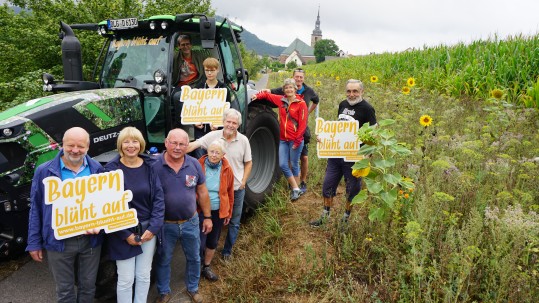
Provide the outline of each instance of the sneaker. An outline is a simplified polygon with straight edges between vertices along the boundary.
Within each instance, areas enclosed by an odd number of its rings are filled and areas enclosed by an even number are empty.
[[[201,271],[203,277],[211,281],[216,281],[219,279],[218,275],[215,274],[209,266],[205,266],[204,268],[203,266],[202,273]]]
[[[346,224],[350,221],[349,220],[350,215],[348,215],[345,213],[342,218],[341,221],[341,223]]]
[[[305,182],[303,180],[300,184],[300,191],[302,195],[306,193],[307,189],[307,186]]]
[[[192,301],[192,302],[197,303],[201,303],[203,302],[203,298],[201,294],[197,291],[193,292],[187,291],[187,293],[190,297]]]
[[[298,199],[301,195],[301,190],[297,189],[299,190],[293,190],[291,193],[291,200],[294,201]]]
[[[326,216],[322,215],[319,219],[312,221],[309,224],[314,227],[319,227],[323,225],[328,222],[329,216]]]
[[[170,301],[171,297],[169,293],[165,294],[160,294],[160,295],[155,301],[155,303],[166,303]]]

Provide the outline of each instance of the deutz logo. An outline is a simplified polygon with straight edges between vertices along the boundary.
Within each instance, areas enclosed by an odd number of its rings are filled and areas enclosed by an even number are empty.
[[[93,143],[96,143],[104,141],[115,138],[119,135],[119,132],[115,132],[111,133],[103,135],[93,138]]]

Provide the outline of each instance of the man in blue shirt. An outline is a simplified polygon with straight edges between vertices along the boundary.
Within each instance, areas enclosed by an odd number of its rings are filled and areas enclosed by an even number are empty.
[[[51,226],[52,214],[52,205],[44,205],[44,185],[42,181],[47,177],[54,176],[63,180],[87,176],[104,171],[102,166],[87,155],[90,142],[89,134],[83,129],[78,126],[65,131],[63,139],[63,148],[54,159],[44,163],[37,168],[31,185],[31,206],[29,218],[29,229],[27,250],[34,261],[42,262],[45,249],[47,253],[47,258],[52,275],[55,282],[58,302],[93,302],[95,291],[95,283],[100,259],[101,245],[103,238],[99,231],[89,230],[86,235],[82,235],[58,241],[54,236],[54,232]],[[75,262],[78,262],[78,274],[77,293],[75,293]]]
[[[157,289],[160,296],[156,302],[168,302],[171,298],[170,279],[171,269],[170,265],[175,246],[179,239],[186,258],[186,281],[187,293],[194,302],[202,302],[202,297],[198,290],[201,266],[200,255],[200,241],[199,218],[197,211],[197,194],[199,204],[203,214],[202,232],[208,234],[212,229],[211,210],[208,190],[205,183],[205,176],[198,160],[186,154],[189,143],[189,136],[184,130],[176,128],[170,131],[165,141],[166,150],[157,160],[154,164],[160,178],[164,193],[165,207],[164,242],[164,248],[157,261]]]

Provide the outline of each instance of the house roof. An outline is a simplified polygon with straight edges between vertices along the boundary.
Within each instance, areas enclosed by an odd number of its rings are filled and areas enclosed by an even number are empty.
[[[302,57],[307,56],[314,56],[314,48],[313,48],[298,38],[296,38],[282,53],[282,55],[288,55],[292,54],[295,49]]]

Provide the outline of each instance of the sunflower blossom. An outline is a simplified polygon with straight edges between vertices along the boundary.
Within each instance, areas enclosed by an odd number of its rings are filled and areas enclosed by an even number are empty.
[[[491,96],[499,100],[503,97],[503,91],[499,89],[493,89],[491,92]]]
[[[411,87],[406,86],[402,88],[402,93],[406,95],[410,94],[411,89],[409,88]]]
[[[335,80],[336,78],[336,81],[340,81],[340,76],[336,76]]]
[[[419,120],[419,121],[422,126],[426,127],[431,125],[433,120],[429,115],[422,115]]]
[[[410,87],[412,87],[416,85],[416,82],[414,78],[412,77],[410,77],[409,79],[408,77],[407,84]]]
[[[321,82],[319,81],[317,81],[315,85],[316,86],[318,87],[321,86]]]
[[[378,77],[373,75],[373,76],[370,77],[370,81],[373,83],[377,83],[378,81]]]
[[[365,177],[369,174],[370,170],[370,167],[365,167],[367,168],[359,169],[353,169],[352,171],[352,175],[357,178],[364,177]]]

